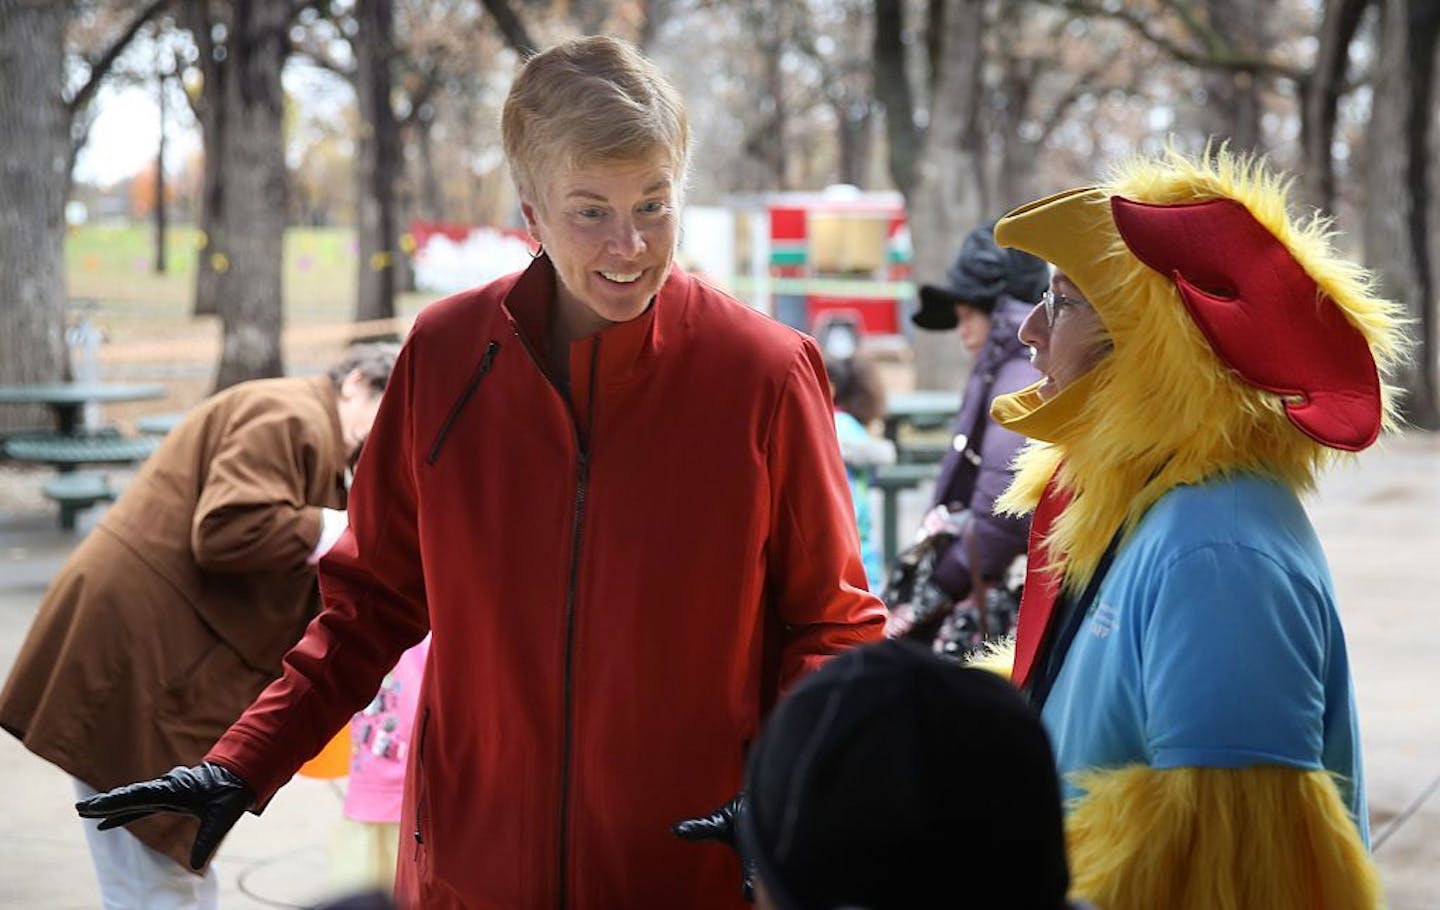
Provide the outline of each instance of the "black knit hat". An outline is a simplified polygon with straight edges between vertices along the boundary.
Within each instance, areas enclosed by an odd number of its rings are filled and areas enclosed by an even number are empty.
[[[784,910],[861,907],[871,910],[944,906],[1057,910],[1064,906],[1068,883],[1058,782],[1049,741],[1037,717],[1010,684],[989,672],[959,667],[907,642],[887,641],[846,652],[807,678],[778,707],[750,753],[747,770],[747,801],[740,818],[741,843],[769,897]]]
[[[988,313],[992,311],[999,297],[1004,294],[1026,303],[1037,302],[1049,284],[1049,267],[1043,260],[1018,250],[1001,248],[994,242],[993,221],[973,230],[966,237],[954,263],[947,272],[945,285],[922,285],[919,292],[921,306],[912,317],[914,324],[922,329],[949,330],[959,325],[954,305],[964,304]]]

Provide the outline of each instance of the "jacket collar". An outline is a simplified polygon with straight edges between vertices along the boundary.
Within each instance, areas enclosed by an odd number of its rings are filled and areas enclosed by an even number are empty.
[[[593,335],[571,342],[570,353],[572,372],[578,367],[577,358],[587,365],[592,352],[597,353],[600,359],[595,371],[600,382],[621,380],[648,369],[663,348],[667,335],[666,326],[676,326],[687,301],[693,280],[674,264],[651,306],[635,319],[609,326]],[[556,279],[553,262],[543,253],[528,266],[502,301],[502,309],[532,350],[543,357],[548,348],[549,328],[556,296]],[[598,346],[591,345],[592,340],[599,340]]]

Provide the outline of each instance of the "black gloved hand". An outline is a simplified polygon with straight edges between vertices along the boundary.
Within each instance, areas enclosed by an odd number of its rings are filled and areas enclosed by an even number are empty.
[[[204,867],[224,837],[239,818],[256,801],[253,792],[238,776],[223,766],[207,762],[190,768],[176,767],[162,777],[148,781],[122,786],[76,803],[75,808],[81,817],[102,819],[98,829],[106,830],[127,824],[161,811],[190,814],[201,820],[190,858],[190,867],[198,872]]]
[[[735,850],[741,861],[742,869],[742,890],[746,901],[754,902],[755,868],[753,862],[746,857],[739,844],[738,816],[745,802],[745,795],[743,791],[708,815],[683,820],[672,826],[672,832],[677,836],[690,842],[703,842],[712,841],[722,843]]]

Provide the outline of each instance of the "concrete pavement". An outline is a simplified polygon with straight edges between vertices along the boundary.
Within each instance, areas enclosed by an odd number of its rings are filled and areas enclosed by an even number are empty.
[[[1358,694],[1376,857],[1392,910],[1432,910],[1440,905],[1440,617],[1440,436],[1413,435],[1388,440],[1352,464],[1329,473],[1307,505],[1328,552],[1338,589]],[[0,876],[0,908],[85,908],[97,906],[97,896],[67,777],[25,751],[12,737],[0,734],[0,779],[6,811],[0,814],[0,850],[6,874]],[[283,789],[264,816],[243,818],[220,852],[217,862],[225,908],[297,907],[311,905],[326,896],[326,850],[341,803],[337,784],[299,778]],[[77,539],[56,530],[53,513],[26,506],[0,511],[0,674],[8,672],[46,584]],[[916,524],[928,498],[923,490],[902,495],[901,534]]]
[[[26,751],[14,737],[0,732],[0,786],[5,810],[0,815],[0,908],[83,910],[99,906],[98,892],[80,824],[73,811],[74,795],[69,777]],[[221,906],[230,910],[312,906],[332,896],[328,884],[327,850],[344,795],[338,782],[296,778],[280,792],[262,817],[245,816],[224,843],[214,864],[221,879]],[[58,530],[53,512],[0,512],[0,673],[8,674],[45,587],[79,537]],[[80,534],[93,524],[94,510],[82,519]]]

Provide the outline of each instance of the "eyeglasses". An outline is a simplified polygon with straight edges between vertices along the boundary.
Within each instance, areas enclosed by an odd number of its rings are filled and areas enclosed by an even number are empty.
[[[1088,302],[1078,298],[1057,294],[1053,290],[1047,289],[1043,294],[1040,301],[1043,305],[1046,317],[1047,327],[1053,327],[1060,309],[1066,306],[1089,306]]]

